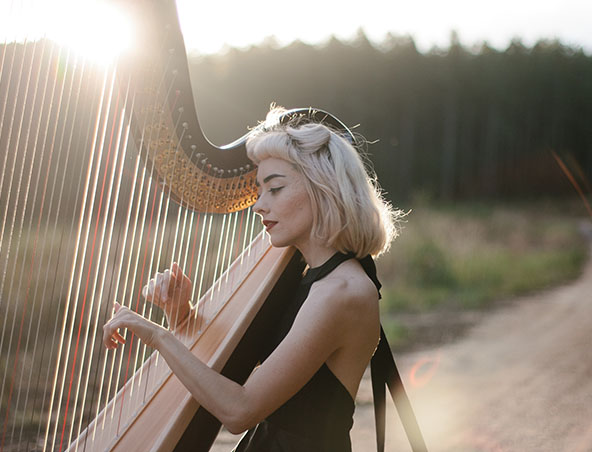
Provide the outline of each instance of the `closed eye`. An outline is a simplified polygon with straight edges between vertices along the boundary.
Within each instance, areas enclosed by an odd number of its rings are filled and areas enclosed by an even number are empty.
[[[268,191],[273,194],[278,192],[283,188],[284,188],[282,185],[281,187],[277,187],[269,188],[269,190]]]

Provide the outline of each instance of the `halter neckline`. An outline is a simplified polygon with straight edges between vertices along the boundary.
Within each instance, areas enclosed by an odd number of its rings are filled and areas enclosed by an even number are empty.
[[[345,254],[340,252],[336,252],[336,253],[329,258],[329,259],[319,266],[309,268],[303,277],[302,284],[311,284],[317,280],[321,279],[332,271],[338,266],[345,261],[355,257],[352,253]]]

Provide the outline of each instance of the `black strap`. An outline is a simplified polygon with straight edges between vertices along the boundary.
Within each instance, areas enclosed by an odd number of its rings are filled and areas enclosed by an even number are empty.
[[[385,384],[387,385],[400,417],[405,430],[413,452],[427,452],[427,448],[409,400],[404,388],[402,380],[397,368],[384,331],[381,325],[381,335],[379,344],[375,353],[371,360],[371,375],[373,392],[376,429],[377,448],[378,452],[384,452],[385,436]]]
[[[354,257],[353,253],[344,254],[337,251],[334,255],[321,265],[317,267],[309,268],[306,273],[303,277],[301,283],[304,285],[311,285],[315,282],[323,278],[333,271],[334,269],[342,263]]]
[[[371,371],[376,427],[377,448],[379,452],[384,452],[385,436],[385,384],[387,384],[412,448],[413,452],[428,452],[409,400],[406,393],[385,334],[381,325],[381,335],[379,344],[371,362]],[[353,253],[344,254],[336,253],[329,260],[319,267],[309,269],[302,280],[302,284],[311,284],[327,275],[342,262],[354,257]],[[375,284],[380,296],[381,285],[376,274],[376,267],[373,258],[369,255],[358,260],[366,273]]]

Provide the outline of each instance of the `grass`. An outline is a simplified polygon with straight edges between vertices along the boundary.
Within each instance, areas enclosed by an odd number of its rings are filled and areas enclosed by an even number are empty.
[[[419,313],[433,311],[456,311],[491,307],[499,300],[505,300],[558,285],[573,279],[580,274],[587,255],[586,241],[578,231],[578,226],[585,217],[572,214],[566,203],[540,203],[533,204],[496,205],[468,204],[453,206],[434,206],[418,203],[407,217],[401,235],[395,242],[390,252],[378,260],[377,264],[383,287],[382,309],[385,329],[391,341],[397,344],[403,343],[409,335],[407,329],[396,321],[397,313]],[[566,209],[570,214],[557,214]]]

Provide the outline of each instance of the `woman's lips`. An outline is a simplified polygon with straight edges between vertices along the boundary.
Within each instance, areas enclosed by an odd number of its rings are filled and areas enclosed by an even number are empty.
[[[274,221],[273,221],[265,220],[262,222],[268,232],[270,230],[278,223]]]

